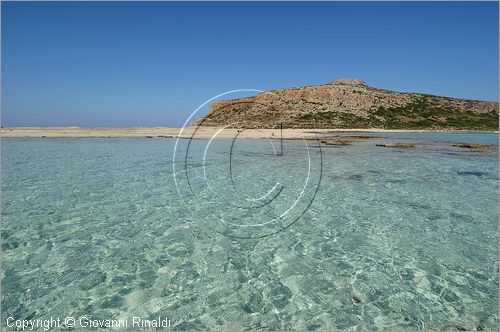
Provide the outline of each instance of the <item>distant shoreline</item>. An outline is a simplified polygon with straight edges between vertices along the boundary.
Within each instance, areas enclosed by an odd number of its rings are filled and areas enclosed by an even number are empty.
[[[93,137],[98,138],[130,137],[167,138],[177,138],[182,128],[154,127],[109,128],[56,127],[11,127],[0,129],[1,136],[6,138],[11,137],[30,137],[37,138],[48,137],[89,138]],[[482,133],[498,133],[498,131],[450,130],[438,130],[382,129],[375,128],[367,129],[353,128],[347,129],[283,129],[283,139],[293,139],[309,137],[314,138],[316,133],[321,135],[332,132],[345,133],[352,132],[375,133]],[[280,136],[280,129],[243,129],[238,133],[238,129],[226,129],[218,133],[221,128],[213,127],[194,127],[187,127],[183,129],[181,137],[188,138],[192,136],[195,131],[194,137],[199,138],[210,138],[215,135],[218,138],[233,138],[237,133],[239,138],[276,138]]]

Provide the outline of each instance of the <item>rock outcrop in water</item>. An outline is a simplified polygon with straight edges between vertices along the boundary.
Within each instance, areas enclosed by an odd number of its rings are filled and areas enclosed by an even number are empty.
[[[253,97],[213,102],[208,115],[198,121],[198,124],[205,126],[226,126],[248,128],[276,128],[282,122],[285,128],[370,128],[393,129],[462,129],[497,130],[499,110],[497,102],[470,100],[415,93],[403,93],[374,88],[367,85],[362,80],[350,79],[341,79],[322,85],[267,91]]]

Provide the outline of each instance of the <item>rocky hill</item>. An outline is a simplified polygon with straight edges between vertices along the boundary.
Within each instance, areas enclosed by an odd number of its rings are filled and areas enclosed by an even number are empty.
[[[281,122],[285,128],[373,128],[396,129],[460,129],[483,130],[498,130],[499,108],[497,102],[469,100],[415,93],[403,93],[374,88],[366,85],[364,81],[352,79],[341,79],[323,85],[275,90],[261,93],[253,97],[213,102],[208,114],[196,123],[203,126],[225,126],[247,128],[276,128]]]

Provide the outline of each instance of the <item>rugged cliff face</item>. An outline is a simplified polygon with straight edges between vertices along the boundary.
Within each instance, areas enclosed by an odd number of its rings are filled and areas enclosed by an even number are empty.
[[[498,129],[499,103],[444,97],[414,93],[402,93],[379,89],[367,86],[364,81],[351,79],[341,79],[322,85],[268,91],[253,97],[215,102],[212,104],[208,115],[196,122],[203,126],[225,126],[247,128],[275,128],[281,123],[288,128],[374,128],[397,129],[467,129],[494,130]]]

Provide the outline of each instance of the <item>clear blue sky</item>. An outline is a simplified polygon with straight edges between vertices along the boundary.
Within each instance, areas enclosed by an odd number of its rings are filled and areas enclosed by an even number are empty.
[[[229,90],[244,88],[266,89],[318,84],[345,77],[364,79],[369,85],[393,90],[418,92],[467,98],[498,101],[499,85],[498,48],[498,3],[429,3],[260,3],[95,3],[14,3],[2,2],[2,126],[180,126],[191,112],[208,98]]]

